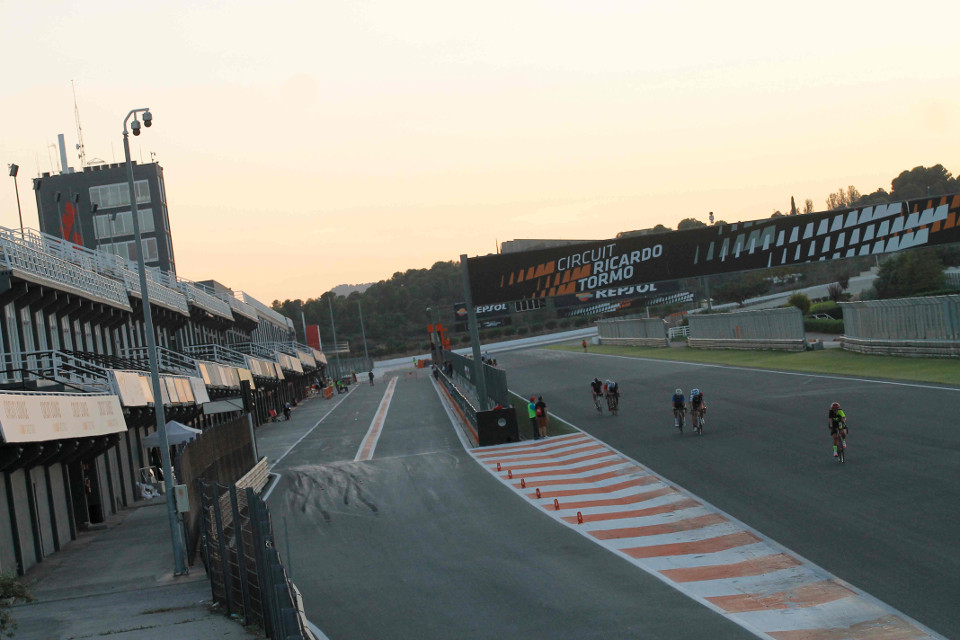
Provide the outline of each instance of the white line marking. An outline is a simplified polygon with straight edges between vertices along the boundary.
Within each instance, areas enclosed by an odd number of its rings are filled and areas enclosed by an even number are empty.
[[[372,459],[375,451],[376,446],[382,433],[386,418],[394,393],[398,378],[392,378],[385,391],[383,397],[375,415],[353,461],[363,461]]]
[[[327,417],[343,402],[349,397],[349,394],[341,399],[325,414],[317,422],[280,456],[276,459],[270,467],[270,471],[303,440],[318,427],[323,420]]]

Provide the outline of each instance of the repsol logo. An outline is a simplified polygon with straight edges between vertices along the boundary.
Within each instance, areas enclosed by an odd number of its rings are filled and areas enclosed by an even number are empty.
[[[599,290],[594,293],[595,298],[599,299],[608,298],[616,298],[629,295],[648,293],[653,293],[657,291],[655,284],[642,284],[644,285],[626,286]]]
[[[508,311],[508,305],[505,303],[499,303],[497,304],[477,306],[476,308],[476,312],[479,316],[479,314],[499,312],[504,312]]]

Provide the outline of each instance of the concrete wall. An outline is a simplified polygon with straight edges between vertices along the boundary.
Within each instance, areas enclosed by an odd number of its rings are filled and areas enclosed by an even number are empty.
[[[906,356],[911,357],[960,357],[960,295],[926,297],[846,303],[841,303],[844,319],[844,335],[841,341],[843,349],[863,353]]]
[[[602,320],[597,322],[600,344],[648,346],[669,347],[666,322],[658,318],[629,318]]]
[[[688,339],[688,346],[698,348],[767,349],[790,350],[803,350],[805,346],[805,335],[802,314],[797,307],[747,311],[723,314],[693,315],[689,316],[690,333]]]

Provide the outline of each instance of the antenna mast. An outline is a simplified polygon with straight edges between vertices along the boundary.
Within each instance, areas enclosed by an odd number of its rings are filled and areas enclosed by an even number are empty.
[[[85,151],[82,133],[82,130],[79,113],[76,96],[75,85],[73,80],[71,80],[71,84],[73,91],[76,126],[77,128],[78,142],[76,146],[80,163],[81,172],[86,165]]]

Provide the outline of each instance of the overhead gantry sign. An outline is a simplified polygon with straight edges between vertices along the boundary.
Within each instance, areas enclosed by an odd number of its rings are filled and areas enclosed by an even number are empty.
[[[774,218],[651,235],[608,240],[509,254],[497,254],[468,259],[472,303],[478,306],[525,299],[576,295],[582,302],[639,292],[676,279],[894,252],[917,247],[960,242],[960,193],[858,208]]]

